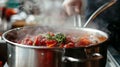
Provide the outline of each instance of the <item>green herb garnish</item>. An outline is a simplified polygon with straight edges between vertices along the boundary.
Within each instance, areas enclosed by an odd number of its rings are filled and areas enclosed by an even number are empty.
[[[61,33],[59,33],[57,34],[53,36],[52,36],[49,34],[46,35],[46,38],[51,40],[55,40],[59,43],[64,43],[66,39],[65,35]]]
[[[66,37],[65,36],[64,34],[60,33],[58,34],[57,34],[54,36],[52,37],[56,40],[57,40],[58,43],[62,43],[65,42]]]
[[[48,39],[54,39],[52,38],[54,37],[49,34],[47,34],[46,37]]]

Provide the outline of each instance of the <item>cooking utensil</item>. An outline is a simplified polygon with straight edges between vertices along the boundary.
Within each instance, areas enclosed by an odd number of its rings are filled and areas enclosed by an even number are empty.
[[[87,27],[87,25],[95,19],[96,19],[97,16],[108,8],[112,6],[112,5],[116,3],[116,0],[111,0],[111,1],[106,3],[97,9],[88,19],[83,26],[82,26],[82,22],[81,19],[82,19],[80,15],[79,14],[75,14],[74,17],[74,25],[75,27]]]
[[[78,27],[78,28],[82,27],[82,25],[81,16],[79,15],[75,15],[74,18],[74,27]]]
[[[85,27],[97,17],[100,13],[104,11],[108,8],[112,6],[112,5],[116,3],[117,0],[111,0],[111,1],[106,3],[103,5],[93,13],[90,17],[85,23],[83,26],[84,27]]]

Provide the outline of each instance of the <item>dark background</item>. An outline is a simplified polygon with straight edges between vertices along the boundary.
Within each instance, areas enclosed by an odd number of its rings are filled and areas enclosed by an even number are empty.
[[[120,52],[120,0],[116,0],[118,1],[112,6],[100,14],[94,21],[94,23],[98,25],[99,26],[98,29],[102,30],[108,33],[110,38],[110,44],[114,47]],[[103,4],[111,0],[87,0],[91,2],[88,2],[89,4],[87,11],[87,15],[88,17],[98,8]]]

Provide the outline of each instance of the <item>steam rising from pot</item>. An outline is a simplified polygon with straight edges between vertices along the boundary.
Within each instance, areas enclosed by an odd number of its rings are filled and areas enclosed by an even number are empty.
[[[64,45],[66,45],[70,42],[73,43],[74,46],[72,47],[86,47],[99,44],[100,43],[105,41],[108,37],[106,34],[96,30],[94,32],[94,28],[93,30],[88,28],[82,28],[78,29],[70,28],[72,29],[66,28],[53,27],[45,26],[38,26],[34,27],[24,27],[19,29],[19,28],[13,30],[8,33],[6,37],[7,39],[13,42],[18,43],[22,45],[22,44],[25,45],[33,45],[34,47],[34,42],[36,43],[36,36],[38,37],[39,34],[42,38],[43,39],[38,42],[40,42],[44,39],[46,39],[46,33],[51,32],[53,32],[56,37],[57,32],[58,33],[61,33],[65,35],[65,41],[61,43]],[[29,41],[31,41],[31,43],[29,44],[25,44]],[[45,40],[44,43],[45,43],[44,45],[46,45],[47,40]],[[26,38],[29,38],[30,40],[29,39],[26,43]],[[58,43],[56,39],[56,41],[58,45],[59,43],[59,41]],[[37,46],[38,44],[38,43],[36,44]],[[55,40],[55,39],[51,39],[54,40]],[[43,42],[41,43],[43,44]],[[41,45],[40,43],[39,45]],[[55,47],[57,47],[56,45]]]

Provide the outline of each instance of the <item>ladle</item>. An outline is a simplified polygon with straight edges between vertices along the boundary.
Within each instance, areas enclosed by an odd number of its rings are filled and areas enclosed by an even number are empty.
[[[96,10],[85,23],[83,26],[81,26],[81,16],[79,15],[75,15],[74,18],[74,26],[76,27],[84,27],[82,28],[87,27],[87,25],[95,19],[100,13],[104,11],[108,8],[114,4],[116,4],[114,3],[118,0],[111,0],[111,1],[106,3]]]

